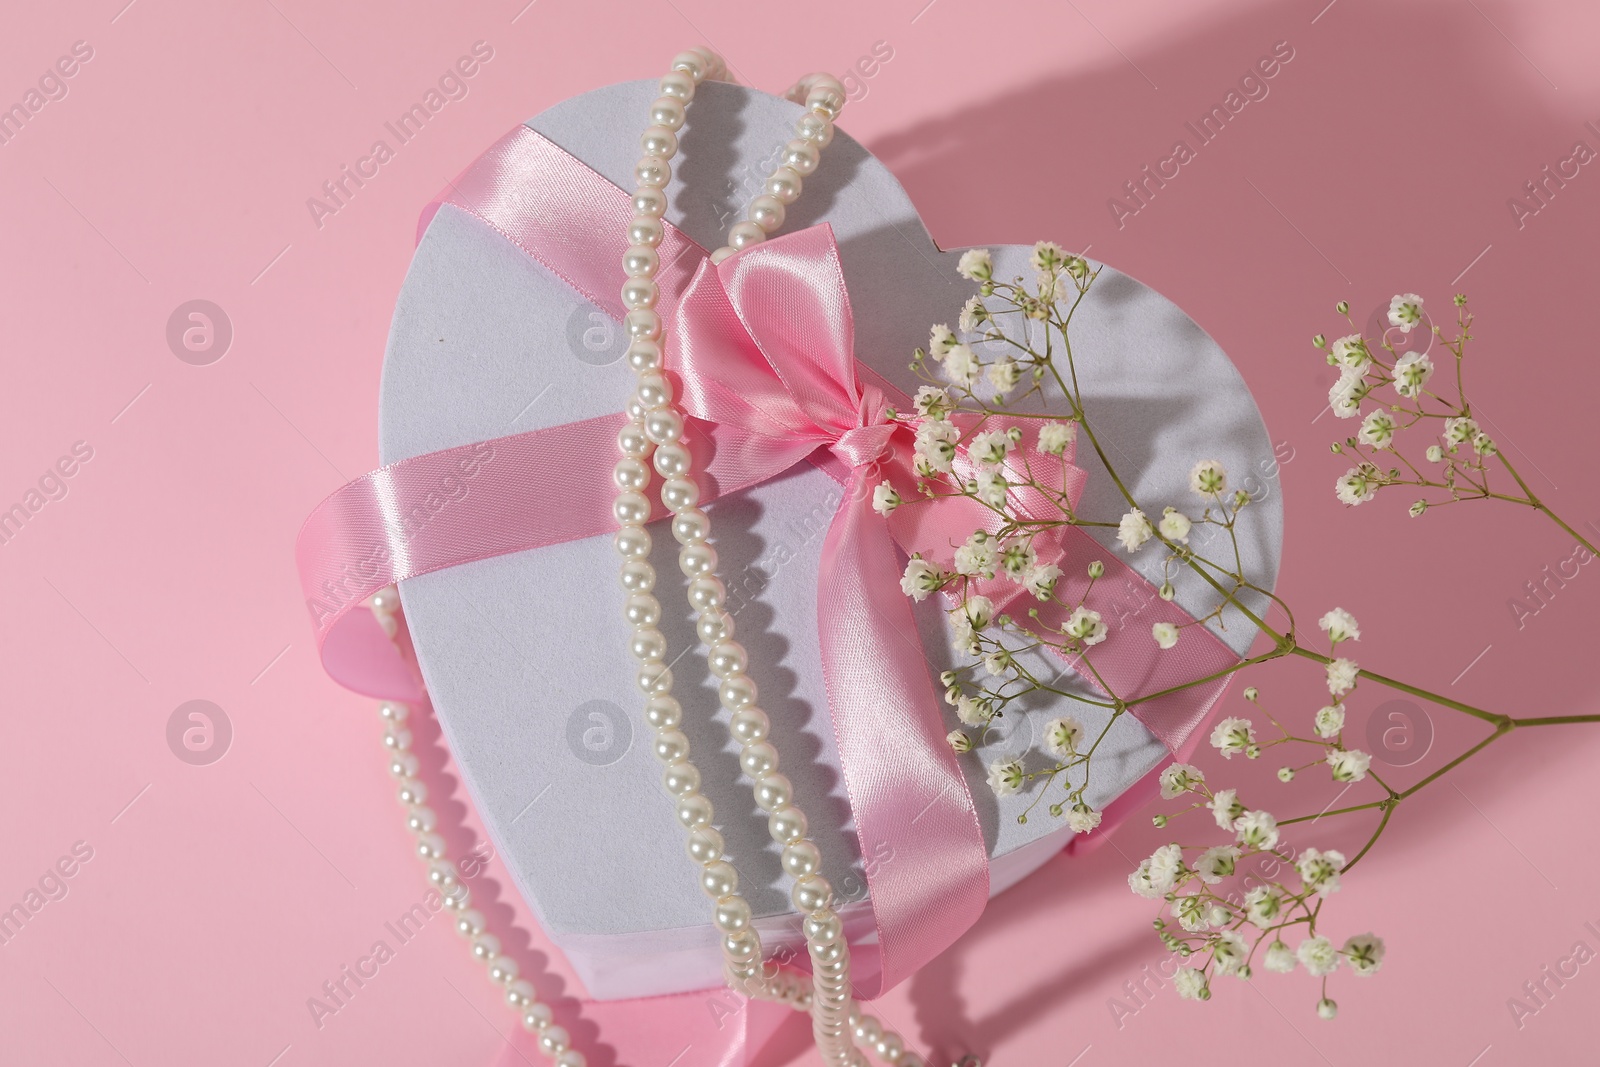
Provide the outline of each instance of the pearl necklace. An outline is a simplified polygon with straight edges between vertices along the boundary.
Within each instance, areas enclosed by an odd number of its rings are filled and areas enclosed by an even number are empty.
[[[794,802],[790,780],[778,771],[778,753],[768,739],[769,719],[756,703],[757,685],[746,675],[747,653],[734,636],[706,513],[699,508],[690,454],[681,442],[685,422],[661,369],[661,320],[656,311],[658,254],[677,135],[699,82],[726,78],[724,61],[709,49],[695,48],[675,56],[640,142],[646,155],[638,162],[622,295],[630,344],[626,359],[639,376],[618,441],[615,547],[623,559],[624,616],[633,629],[628,646],[639,663],[637,681],[646,698],[644,716],[654,731],[653,750],[664,765],[663,783],[686,830],[688,855],[700,866],[700,887],[713,899],[713,922],[721,932],[727,982],[736,990],[811,1013],[814,1037],[825,1062],[843,1067],[866,1067],[857,1040],[894,1067],[926,1067],[924,1060],[855,1003],[851,995],[849,946],[803,812]],[[810,978],[780,969],[767,975],[760,938],[713,820],[712,802],[700,792],[701,775],[691,760],[679,702],[673,696],[659,601],[651,594],[658,576],[649,561],[650,465],[665,479],[659,496],[669,510],[699,638],[741,748],[740,767],[752,780],[756,805],[769,815],[769,830],[780,846],[812,964]],[[390,701],[379,705],[393,774],[430,881],[456,915],[456,927],[555,1067],[585,1067],[586,1061],[511,957],[505,955],[449,859],[411,747],[407,705]],[[806,76],[785,95],[808,106],[771,177],[711,259],[714,264],[776,232],[833,135],[833,122],[844,103],[843,85],[826,74]],[[399,594],[390,586],[366,602],[392,639],[398,635]]]

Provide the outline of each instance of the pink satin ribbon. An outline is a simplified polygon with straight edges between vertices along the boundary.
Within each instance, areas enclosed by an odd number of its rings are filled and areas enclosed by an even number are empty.
[[[658,276],[669,366],[691,420],[689,442],[705,502],[730,495],[809,459],[848,487],[824,543],[818,579],[824,679],[862,855],[890,845],[896,861],[868,869],[869,897],[879,934],[876,968],[858,967],[858,994],[876,997],[941,952],[980,915],[988,895],[987,850],[964,778],[944,740],[945,726],[909,604],[899,588],[902,552],[957,544],[996,517],[984,507],[961,499],[904,506],[886,518],[871,509],[872,487],[885,478],[913,500],[911,431],[885,416],[905,399],[854,360],[852,311],[831,230],[824,225],[768,241],[714,266],[700,247],[667,223]],[[612,531],[610,475],[621,414],[486,441],[400,461],[353,481],[318,506],[301,531],[296,554],[324,665],[336,681],[369,695],[415,700],[420,685],[360,602],[380,587],[445,567]],[[628,195],[536,132],[519,126],[454,182],[443,201],[477,216],[602,309],[621,319],[619,262],[632,209]],[[1138,629],[1096,650],[1094,668],[1126,700],[1230,667],[1238,658],[1203,627],[1189,627],[1179,648],[1158,653],[1147,628],[1156,621],[1193,622],[1077,527],[1055,527],[1034,540],[1042,560],[1061,566],[1060,597],[1072,603],[1084,591],[1089,560],[1101,559],[1107,570],[1089,599],[1097,607],[1124,588],[1142,590]],[[1139,720],[1175,752],[1183,750],[1226,684],[1226,678],[1132,708]],[[997,580],[982,590],[1020,618],[1037,605],[1041,624],[1059,626],[1067,612]],[[1066,485],[1075,501],[1085,475],[1068,461],[1022,450],[1011,462],[1066,464]]]

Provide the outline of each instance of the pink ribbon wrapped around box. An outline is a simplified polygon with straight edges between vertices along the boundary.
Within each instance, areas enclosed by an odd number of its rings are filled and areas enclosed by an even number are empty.
[[[618,131],[649,102],[649,83],[630,83],[565,102],[495,144],[430,207],[392,329],[382,400],[385,466],[336,492],[309,518],[298,545],[302,579],[325,666],[340,683],[373,696],[416,699],[418,683],[359,601],[398,581],[423,673],[454,755],[507,870],[595,997],[667,994],[719,982],[718,944],[638,718],[610,536],[614,443],[631,374],[621,362],[620,289],[632,148]],[[911,432],[905,423],[908,352],[970,294],[880,164],[839,133],[782,235],[713,266],[704,249],[726,225],[722,200],[746,197],[725,175],[762,171],[755,145],[779,144],[796,106],[736,86],[705,85],[692,113],[659,256],[667,367],[677,385],[741,640],[831,881],[844,892],[860,996],[873,997],[929,962],[975,921],[987,900],[1067,844],[1059,820],[1014,818],[1031,797],[996,799],[970,756],[958,762],[943,739],[955,723],[936,682],[950,656],[941,603],[911,604],[898,585],[908,552],[944,556],[993,515],[966,500],[875,513],[871,489],[884,479],[911,496]],[[1221,458],[1258,500],[1243,562],[1255,580],[1271,585],[1281,532],[1272,451],[1250,397],[1225,357],[1176,307],[1107,269],[1080,313],[1079,374],[1124,478],[1143,501],[1183,504],[1187,468],[1200,458]],[[1079,528],[1061,528],[1034,546],[1063,569],[1062,598],[1081,592],[1091,559],[1108,568],[1089,598],[1115,629],[1095,667],[1120,695],[1154,693],[1237,662],[1246,628],[1189,631],[1177,650],[1159,653],[1148,632],[1155,621],[1186,622],[1205,595],[1184,585],[1169,604],[1125,557]],[[783,875],[738,769],[713,686],[692,652],[673,665],[698,761],[769,948],[799,943]],[[1143,702],[1112,726],[1089,799],[1111,817],[1141,802],[1156,769],[1189,751],[1226,681]],[[672,654],[694,645],[669,536],[656,538]],[[1036,724],[1068,710],[1097,727],[1090,709],[1059,699],[1014,716],[992,758],[1029,749]],[[1066,484],[1085,510],[1113,519],[1123,508],[1095,469],[1067,455]],[[999,248],[996,274],[1024,273],[1025,249]],[[1070,660],[1053,661],[1063,687],[1094,692]],[[1021,587],[996,581],[991,595],[1015,599]],[[1065,613],[1043,608],[1039,625],[1058,625]]]

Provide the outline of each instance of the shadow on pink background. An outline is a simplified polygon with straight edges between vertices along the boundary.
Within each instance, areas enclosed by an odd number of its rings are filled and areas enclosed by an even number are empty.
[[[746,82],[776,92],[813,67],[843,72],[884,42],[893,56],[862,78],[842,123],[900,175],[942,246],[1055,238],[1140,278],[1181,304],[1240,365],[1284,454],[1288,539],[1281,591],[1306,620],[1339,603],[1363,621],[1362,664],[1517,715],[1595,711],[1596,568],[1527,601],[1525,586],[1572,552],[1569,538],[1508,507],[1480,506],[1410,520],[1392,497],[1344,515],[1332,495],[1334,419],[1321,413],[1332,374],[1308,343],[1344,298],[1362,319],[1397,291],[1420,291],[1436,309],[1465,289],[1480,316],[1469,392],[1531,484],[1573,522],[1600,524],[1600,491],[1587,452],[1600,373],[1592,356],[1600,170],[1590,163],[1520,225],[1506,203],[1581,140],[1600,150],[1599,12],[1585,3],[1505,0],[823,3],[783,8],[694,0],[326,6],[283,0],[221,5],[115,0],[14,9],[0,38],[0,104],[19,99],[81,41],[93,54],[0,150],[0,299],[8,332],[0,417],[0,507],[22,499],[64,455],[75,473],[0,551],[7,744],[0,906],[19,900],[64,856],[67,887],[0,948],[0,1064],[518,1064],[538,1056],[438,918],[319,1029],[305,1004],[425,893],[384,772],[373,709],[320,674],[291,565],[294,532],[317,499],[375,464],[375,397],[383,342],[420,206],[484,147],[517,121],[585,88],[653,74],[685,43],[716,45]],[[1307,976],[1224,984],[1201,1006],[1141,978],[1163,958],[1124,875],[1165,837],[1138,817],[1097,851],[1055,862],[1002,898],[954,949],[879,1004],[882,1015],[922,1051],[1001,1064],[1121,1064],[1185,1055],[1192,1063],[1579,1064],[1592,1062],[1600,972],[1587,965],[1520,1021],[1507,1004],[1600,925],[1591,782],[1600,730],[1515,735],[1410,802],[1331,905],[1331,932],[1384,934],[1390,959],[1376,979],[1335,981],[1342,1018],[1321,1023]],[[495,52],[457,99],[320,226],[305,205],[477,40]],[[1294,51],[1259,98],[1120,226],[1107,205],[1280,41]],[[1433,739],[1428,753],[1379,752],[1403,786],[1482,735],[1451,712],[1413,704],[1397,710]],[[175,708],[196,698],[215,702],[232,726],[224,758],[200,767],[175,758],[166,732]],[[218,304],[233,328],[226,355],[204,366],[179,360],[166,338],[173,310],[197,298]],[[581,990],[535,929],[509,943],[567,1015]],[[1227,768],[1279,807],[1314,810],[1335,798],[1331,782],[1268,783],[1273,767]],[[1276,709],[1319,705],[1318,676],[1285,663],[1255,678]],[[523,912],[492,860],[474,883],[499,931]],[[482,839],[459,794],[438,805],[459,856]],[[798,1018],[783,1028],[762,1063],[812,1063]],[[431,723],[419,731],[434,792],[457,784]],[[1302,838],[1321,847],[1360,845],[1360,820],[1343,820]],[[1369,716],[1394,695],[1364,686],[1353,707]]]

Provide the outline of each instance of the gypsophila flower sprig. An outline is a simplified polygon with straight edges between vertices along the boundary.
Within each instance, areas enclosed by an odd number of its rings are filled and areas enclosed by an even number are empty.
[[[1195,765],[1172,763],[1161,773],[1161,797],[1187,805],[1153,817],[1158,828],[1184,817],[1222,840],[1166,843],[1128,878],[1134,893],[1162,902],[1156,935],[1184,961],[1174,983],[1184,999],[1210,1000],[1213,978],[1304,970],[1321,981],[1317,1015],[1330,1020],[1338,1012],[1326,983],[1342,967],[1363,978],[1382,968],[1385,942],[1368,932],[1333,941],[1320,932],[1323,905],[1378,840],[1401,803],[1517,727],[1599,722],[1596,714],[1513,718],[1364,669],[1351,651],[1363,630],[1353,613],[1336,606],[1317,618],[1321,652],[1301,637],[1290,605],[1245,575],[1238,530],[1251,496],[1230,486],[1224,464],[1197,456],[1183,501],[1135,500],[1101,442],[1079,386],[1070,326],[1099,269],[1050,241],[1032,249],[1033,278],[998,279],[990,252],[974,249],[960,256],[959,273],[977,286],[955,323],[934,325],[911,365],[925,382],[903,420],[915,430],[916,492],[879,485],[872,503],[882,513],[958,496],[978,504],[988,519],[959,545],[931,546],[908,561],[901,587],[916,601],[937,595],[947,604],[956,664],[940,677],[957,726],[947,737],[958,756],[980,760],[996,796],[1031,795],[1021,821],[1043,803],[1076,834],[1097,830],[1103,815],[1088,803],[1095,753],[1117,719],[1144,702],[1290,655],[1316,664],[1328,692],[1320,706],[1270,711],[1254,685],[1243,690],[1251,714],[1222,716],[1209,738],[1221,758],[1281,758],[1279,782],[1319,781],[1377,793],[1339,808],[1279,818],[1266,806],[1248,806],[1237,788],[1214,787]],[[1328,399],[1337,417],[1360,419],[1358,431],[1332,449],[1355,460],[1335,488],[1340,500],[1355,506],[1398,484],[1436,491],[1436,499],[1412,505],[1414,515],[1440,504],[1492,497],[1533,507],[1600,554],[1533,494],[1473,416],[1460,383],[1472,318],[1460,296],[1455,337],[1446,338],[1414,293],[1392,300],[1383,337],[1315,338],[1341,375]],[[1374,772],[1369,754],[1346,743],[1346,709],[1363,682],[1404,692],[1493,726],[1491,735],[1401,790]],[[1180,571],[1196,575],[1215,598],[1188,623],[1159,622],[1146,631],[1111,627],[1092,604],[1105,564],[1097,560],[1071,582],[1035,545],[1045,531],[1067,526],[1098,528],[1115,537],[1117,553],[1147,558],[1160,598],[1172,600]],[[1217,673],[1153,693],[1117,693],[1095,666],[1105,647],[1140,640],[1158,656],[1182,646],[1188,626],[1224,625],[1230,608],[1268,638],[1268,647]],[[1126,504],[1118,515],[1082,515],[1073,503],[1070,458],[1078,443],[1091,449]],[[1046,723],[1035,751],[996,755],[997,726],[1039,693],[1070,709]],[[1354,856],[1289,840],[1308,821],[1373,813],[1379,819]],[[1072,692],[1028,665],[1040,650],[1071,658],[1100,692]],[[1021,586],[1026,621],[994,606],[992,582]],[[1276,626],[1251,607],[1263,598],[1284,615]],[[1247,868],[1258,873],[1247,890],[1239,882]],[[1214,542],[1225,546],[1219,558],[1201,550]]]

